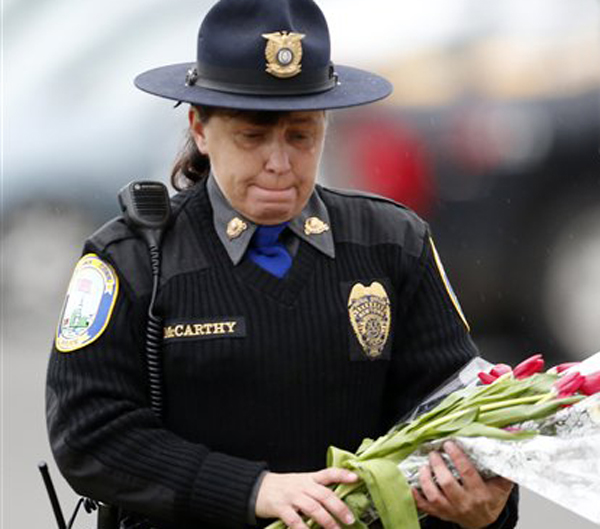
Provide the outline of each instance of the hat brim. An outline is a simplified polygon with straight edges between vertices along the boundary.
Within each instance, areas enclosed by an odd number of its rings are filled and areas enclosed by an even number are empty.
[[[299,95],[251,95],[225,92],[204,88],[197,85],[189,86],[185,84],[186,74],[196,63],[182,63],[152,69],[137,76],[134,81],[136,87],[150,94],[180,102],[185,102],[197,105],[247,110],[290,111],[333,109],[362,105],[383,99],[391,93],[393,88],[390,82],[375,74],[352,67],[336,65],[335,69],[338,76],[338,84],[332,89],[318,93]]]

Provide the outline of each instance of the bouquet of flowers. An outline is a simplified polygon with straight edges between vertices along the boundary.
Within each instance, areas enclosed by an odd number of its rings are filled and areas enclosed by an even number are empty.
[[[472,361],[448,383],[420,405],[416,411],[377,440],[365,439],[355,454],[330,446],[328,453],[328,466],[348,468],[362,477],[358,483],[337,485],[334,490],[353,512],[357,521],[349,528],[364,529],[378,518],[385,529],[419,529],[419,516],[410,489],[418,484],[418,470],[427,460],[428,452],[439,448],[444,441],[451,438],[457,441],[484,477],[500,475],[524,486],[600,524],[600,353],[579,364],[562,364],[544,372],[543,355],[535,355],[513,368],[503,364],[494,366],[480,359]],[[284,527],[281,522],[275,522],[268,529],[280,529]]]

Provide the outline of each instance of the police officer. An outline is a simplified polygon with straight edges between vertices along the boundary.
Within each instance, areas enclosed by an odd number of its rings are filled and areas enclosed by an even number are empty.
[[[444,273],[426,224],[408,209],[385,199],[331,190],[315,184],[326,128],[326,110],[364,104],[387,97],[392,86],[378,75],[331,63],[328,26],[313,0],[220,0],[206,16],[199,31],[196,62],[160,67],[138,76],[136,86],[151,94],[189,104],[189,148],[175,164],[173,176],[177,189],[171,222],[163,237],[160,287],[152,309],[162,315],[163,416],[151,410],[145,360],[145,327],[153,285],[145,244],[121,218],[110,223],[87,240],[71,282],[58,327],[48,373],[47,412],[51,446],[62,473],[77,492],[117,506],[162,528],[241,527],[279,518],[289,527],[306,528],[303,517],[329,529],[354,522],[350,511],[327,486],[357,481],[357,475],[339,468],[323,469],[326,450],[330,444],[354,451],[364,437],[378,436],[476,353],[466,321]],[[513,527],[516,522],[516,496],[510,483],[500,478],[484,482],[458,448],[450,444],[446,448],[463,478],[456,480],[436,453],[421,474],[422,493],[414,492],[418,508],[431,515],[423,524],[433,528]]]

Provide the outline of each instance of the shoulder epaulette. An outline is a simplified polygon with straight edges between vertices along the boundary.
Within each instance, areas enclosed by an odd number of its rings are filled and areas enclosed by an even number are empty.
[[[385,197],[360,191],[335,189],[319,186],[318,191],[328,207],[332,220],[336,224],[334,228],[336,241],[370,245],[390,243],[402,246],[404,250],[412,255],[417,256],[421,254],[428,229],[427,225],[414,211],[402,204]]]
[[[358,198],[364,198],[391,204],[408,211],[412,211],[408,207],[401,203],[387,197],[359,190],[324,187],[318,185],[319,189],[337,195],[345,197]]]
[[[109,221],[95,232],[86,242],[86,250],[96,253],[113,265],[124,282],[129,288],[133,296],[139,297],[150,292],[152,287],[151,272],[148,250],[145,243],[126,223],[121,215]],[[163,242],[161,277],[163,283],[176,273],[175,254],[194,253],[196,258],[190,261],[194,263],[203,262],[202,256],[198,257],[199,249],[193,250],[178,250],[173,247],[178,245],[168,235],[168,227]],[[191,190],[178,193],[171,198],[171,206],[172,212],[170,226],[179,223],[181,215],[191,195]]]

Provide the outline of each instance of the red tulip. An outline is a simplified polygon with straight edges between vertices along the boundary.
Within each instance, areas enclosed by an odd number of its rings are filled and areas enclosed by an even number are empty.
[[[553,386],[554,389],[557,393],[559,398],[562,398],[570,396],[576,393],[582,386],[586,378],[578,372],[574,372],[563,376],[556,381]]]
[[[544,368],[544,362],[542,354],[536,354],[525,360],[516,366],[513,371],[513,375],[518,379],[526,378],[536,373],[541,372]]]
[[[497,364],[490,370],[490,374],[496,377],[497,378],[509,372],[512,372],[512,368],[509,365],[505,364]]]
[[[506,373],[512,372],[512,368],[508,365],[504,364],[496,364],[490,371],[489,373],[484,372],[480,372],[478,375],[482,383],[487,385],[492,383],[500,377]]]
[[[567,363],[562,363],[557,365],[553,367],[553,372],[559,373],[559,374],[571,368],[572,367],[580,364],[580,362],[565,362]]]
[[[482,383],[486,385],[489,384],[493,383],[498,377],[488,373],[484,372],[480,372],[479,371],[478,376]]]
[[[580,392],[586,395],[592,395],[600,392],[600,371],[584,376],[585,379],[580,388]]]

